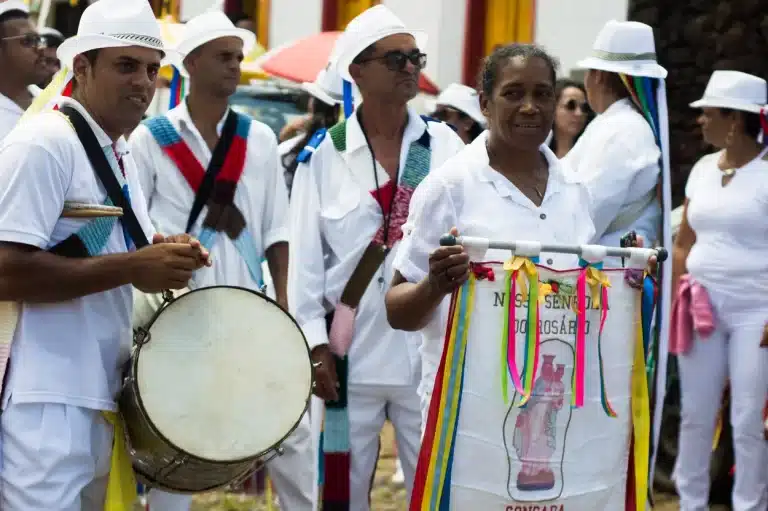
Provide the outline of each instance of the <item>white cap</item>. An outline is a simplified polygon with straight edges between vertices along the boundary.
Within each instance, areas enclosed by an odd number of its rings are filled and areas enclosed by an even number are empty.
[[[243,41],[243,54],[248,55],[256,44],[256,36],[251,31],[235,27],[231,21],[221,10],[211,9],[186,22],[182,31],[181,40],[175,45],[176,55],[173,64],[179,69],[182,75],[190,76],[183,63],[184,58],[198,47],[217,39],[227,37],[237,37]]]
[[[449,107],[464,113],[477,122],[480,126],[485,127],[487,123],[487,120],[481,111],[478,92],[473,88],[462,84],[454,83],[445,88],[432,105],[432,111],[436,106],[441,105]]]
[[[633,21],[621,22],[611,20],[605,25],[596,38],[591,56],[577,63],[576,67],[582,69],[591,69],[617,73],[621,73],[633,76],[663,79],[667,77],[667,71],[657,63],[653,31],[651,27],[645,24]]]
[[[57,55],[63,67],[71,68],[75,56],[95,49],[137,46],[158,50],[168,57],[168,51],[164,46],[161,37],[161,30],[150,5],[146,0],[98,0],[87,7],[82,14],[79,24],[77,35],[64,41],[57,49]]]
[[[329,63],[327,67],[319,72],[314,82],[304,82],[301,86],[304,90],[319,100],[328,105],[332,106],[343,103],[343,91],[342,80],[333,66]]]
[[[760,113],[768,101],[768,87],[765,79],[738,71],[719,70],[712,73],[702,98],[690,104],[692,108],[715,107],[724,108],[755,113]]]
[[[20,11],[26,14],[29,14],[29,9],[25,2],[18,0],[7,0],[3,1],[0,1],[0,15],[13,11]]]
[[[419,49],[423,51],[426,47],[427,37],[426,33],[421,31],[415,31],[407,29],[402,21],[386,6],[380,4],[366,10],[349,22],[344,32],[340,35],[337,43],[339,47],[337,64],[337,71],[343,79],[352,82],[353,80],[349,72],[349,67],[357,56],[372,44],[387,37],[398,34],[407,34],[413,36]]]

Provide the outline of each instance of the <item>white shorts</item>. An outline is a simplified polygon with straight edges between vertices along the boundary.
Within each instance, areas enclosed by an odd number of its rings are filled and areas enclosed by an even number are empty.
[[[0,417],[0,443],[2,447],[2,467],[0,471],[0,510],[8,511],[103,511],[108,476],[110,468],[113,434],[111,425],[103,418],[100,411],[60,404],[40,403],[14,403],[12,398]]]

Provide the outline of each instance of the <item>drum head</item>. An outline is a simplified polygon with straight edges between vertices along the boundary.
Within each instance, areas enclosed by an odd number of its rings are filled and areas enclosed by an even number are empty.
[[[157,431],[177,448],[204,460],[231,462],[261,455],[284,439],[298,423],[305,410],[311,392],[312,370],[308,347],[300,329],[291,317],[270,299],[247,289],[221,286],[199,289],[181,296],[169,305],[149,328],[151,339],[137,351],[135,372],[141,404]]]

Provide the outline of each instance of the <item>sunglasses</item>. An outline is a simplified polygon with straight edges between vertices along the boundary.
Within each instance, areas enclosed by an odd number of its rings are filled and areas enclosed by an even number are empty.
[[[589,104],[577,102],[575,99],[570,99],[565,103],[564,108],[569,111],[574,113],[578,108],[581,112],[586,114],[590,112]]]
[[[408,62],[409,62],[419,70],[425,68],[427,61],[427,55],[416,49],[408,53],[398,50],[390,51],[380,56],[360,61],[359,63],[361,64],[373,61],[383,61],[387,68],[392,71],[400,71],[404,70]]]
[[[45,47],[45,42],[43,38],[39,35],[35,33],[28,33],[21,35],[15,36],[5,37],[0,40],[5,41],[18,40],[23,47],[28,48],[35,48],[39,49]]]

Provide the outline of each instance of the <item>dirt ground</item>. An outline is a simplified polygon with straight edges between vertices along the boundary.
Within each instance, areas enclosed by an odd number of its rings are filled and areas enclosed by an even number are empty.
[[[391,477],[395,470],[395,462],[393,448],[393,434],[391,427],[386,426],[382,436],[382,453],[377,470],[372,498],[372,511],[407,511],[404,486],[392,484]],[[213,493],[196,497],[191,511],[266,511],[270,509],[266,504],[266,500],[264,496],[257,498],[221,493]],[[663,495],[658,495],[654,511],[679,511],[675,496]],[[724,507],[715,507],[710,511],[729,511]],[[279,506],[273,504],[270,511],[279,511]]]

